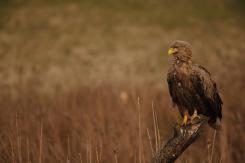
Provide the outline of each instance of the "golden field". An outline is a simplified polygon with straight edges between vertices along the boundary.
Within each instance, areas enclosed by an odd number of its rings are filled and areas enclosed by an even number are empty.
[[[211,162],[218,163],[241,163],[245,158],[245,132],[244,128],[245,102],[245,55],[244,9],[243,1],[214,1],[198,2],[191,0],[186,3],[179,0],[175,2],[155,0],[150,2],[135,0],[125,0],[83,1],[75,0],[33,1],[13,0],[0,3],[0,119],[0,162],[24,163],[37,162],[42,163],[67,162],[100,163],[117,162],[142,163],[149,162],[161,144],[167,141],[172,135],[172,129],[180,117],[177,109],[173,107],[167,88],[166,75],[171,60],[167,55],[167,50],[170,43],[175,39],[186,40],[192,44],[194,60],[208,69],[217,83],[222,98],[224,102],[222,128],[213,140],[214,129],[206,127],[200,139],[188,148],[176,162],[201,163]]]

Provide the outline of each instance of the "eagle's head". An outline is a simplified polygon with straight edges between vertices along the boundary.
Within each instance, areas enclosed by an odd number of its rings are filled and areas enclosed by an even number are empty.
[[[173,56],[176,59],[184,61],[188,61],[191,60],[192,56],[191,46],[188,42],[184,41],[177,40],[173,42],[170,46],[169,51],[168,49],[168,54],[169,56]]]

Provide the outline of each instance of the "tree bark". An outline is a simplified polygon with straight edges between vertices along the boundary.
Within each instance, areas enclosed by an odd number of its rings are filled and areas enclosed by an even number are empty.
[[[152,160],[152,163],[173,163],[187,148],[188,147],[200,136],[200,132],[204,124],[206,124],[208,120],[206,117],[202,117],[200,118],[194,122],[185,126],[181,126],[177,125],[174,127],[174,134],[172,138],[168,140],[168,141],[164,146],[164,143],[158,152],[154,157]]]

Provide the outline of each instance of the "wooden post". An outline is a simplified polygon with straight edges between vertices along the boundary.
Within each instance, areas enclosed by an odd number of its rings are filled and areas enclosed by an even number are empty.
[[[202,117],[200,118],[194,122],[185,126],[181,126],[177,125],[174,127],[174,134],[172,138],[168,140],[168,141],[164,146],[164,143],[158,152],[154,157],[152,160],[152,163],[173,163],[187,148],[189,146],[200,136],[200,131],[204,124],[206,124],[208,120],[206,117]]]

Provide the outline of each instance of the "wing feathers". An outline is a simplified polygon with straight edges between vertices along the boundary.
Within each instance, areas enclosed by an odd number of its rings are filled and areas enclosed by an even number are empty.
[[[204,68],[202,66],[194,65],[192,69],[191,79],[197,94],[200,96],[203,101],[204,105],[217,116],[220,118],[222,117],[221,111],[222,109],[222,105],[223,103],[219,95],[216,84],[212,79],[209,72]]]

